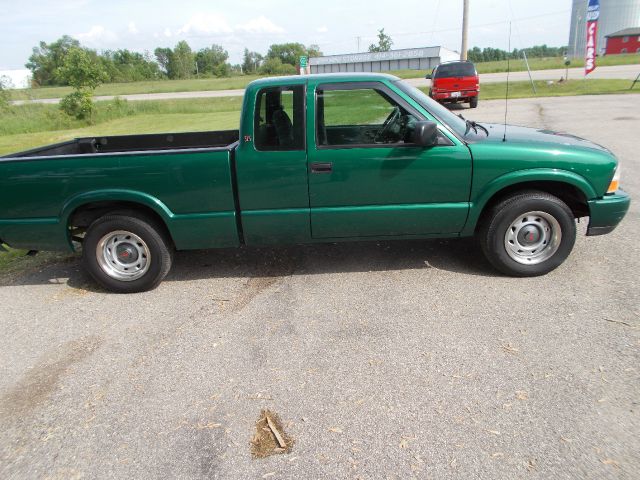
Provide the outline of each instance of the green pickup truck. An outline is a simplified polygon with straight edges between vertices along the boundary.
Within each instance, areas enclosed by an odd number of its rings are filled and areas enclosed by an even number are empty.
[[[615,156],[606,148],[571,135],[522,127],[475,123],[456,115],[396,77],[379,74],[331,74],[263,79],[252,82],[246,89],[239,131],[226,131],[81,138],[0,158],[0,241],[13,247],[37,250],[74,250],[82,246],[84,264],[96,281],[114,292],[138,292],[156,287],[170,270],[174,251],[248,245],[477,236],[488,261],[504,274],[531,277],[547,273],[561,264],[573,248],[576,234],[576,218],[590,216],[587,236],[610,233],[626,214],[631,199],[619,188],[620,170]]]

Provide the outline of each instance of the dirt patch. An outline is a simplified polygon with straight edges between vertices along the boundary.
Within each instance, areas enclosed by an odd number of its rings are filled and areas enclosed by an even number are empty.
[[[271,455],[278,454],[289,453],[293,446],[294,441],[285,431],[279,416],[274,412],[266,409],[261,411],[260,416],[256,424],[256,432],[251,442],[251,453],[256,458],[264,458]]]
[[[77,255],[67,253],[53,252],[41,252],[35,256],[27,256],[26,251],[10,249],[8,252],[0,252],[0,286],[8,286],[13,285],[21,279],[35,273],[44,268],[56,264],[67,264],[77,259]]]
[[[44,358],[40,363],[28,371],[18,383],[0,399],[0,417],[7,417],[22,416],[46,401],[49,396],[56,390],[58,382],[72,364],[80,362],[92,354],[101,345],[101,338],[94,336],[90,336],[68,342]]]
[[[53,301],[61,301],[70,298],[83,297],[90,293],[88,289],[81,287],[80,288],[68,286],[65,289],[51,296],[50,299]]]
[[[277,282],[281,280],[282,277],[278,276],[272,277],[253,277],[248,280],[243,290],[232,302],[229,309],[233,312],[237,312],[243,309],[257,296],[262,292]]]

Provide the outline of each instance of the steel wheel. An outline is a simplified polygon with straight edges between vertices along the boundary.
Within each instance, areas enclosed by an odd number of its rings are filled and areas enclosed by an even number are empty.
[[[478,232],[482,249],[489,262],[500,271],[509,275],[523,277],[543,275],[557,268],[569,255],[574,245],[576,234],[575,218],[571,209],[560,199],[546,192],[528,190],[506,197],[486,212]]]
[[[562,239],[562,233],[560,225],[554,217],[546,212],[532,211],[519,216],[516,220],[511,223],[505,234],[504,242],[507,253],[516,262],[533,265],[543,262],[552,256],[557,251]]]
[[[145,275],[148,270],[151,263],[151,254],[149,248],[142,238],[131,232],[121,230],[108,233],[99,240],[96,247],[96,258],[100,267],[109,277],[122,281],[133,281],[138,279]]]

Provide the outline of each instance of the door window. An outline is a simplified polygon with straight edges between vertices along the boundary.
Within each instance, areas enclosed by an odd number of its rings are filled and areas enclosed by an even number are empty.
[[[256,149],[265,151],[300,150],[305,149],[304,138],[304,86],[265,88],[260,90],[257,95],[254,124],[254,142]]]
[[[317,141],[319,146],[355,146],[396,144],[412,144],[414,126],[417,119],[407,108],[396,101],[384,90],[372,87],[336,89],[324,89],[320,86],[317,91]]]

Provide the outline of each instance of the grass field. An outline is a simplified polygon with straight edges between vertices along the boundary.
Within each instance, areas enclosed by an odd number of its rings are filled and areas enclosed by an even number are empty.
[[[105,95],[125,95],[130,94],[225,90],[230,89],[244,89],[249,82],[262,77],[256,76],[236,76],[238,77],[178,80],[163,80],[126,83],[117,83],[101,85],[95,92],[96,96]],[[10,91],[12,100],[20,100],[54,98],[61,98],[72,91],[70,87],[41,87],[43,88],[14,90]],[[598,66],[606,66],[636,64],[640,64],[640,54],[628,54],[602,57],[598,59]],[[530,69],[534,70],[557,69],[564,68],[564,60],[558,56],[548,58],[529,58]],[[507,71],[507,61],[502,61],[476,63],[478,73],[495,73]],[[402,78],[415,78],[422,77],[428,72],[420,70],[399,70],[387,72]],[[510,71],[523,71],[527,69],[523,59],[510,61]],[[572,60],[571,67],[580,67],[584,64],[583,60]]]
[[[243,89],[250,82],[261,77],[249,75],[225,78],[218,78],[175,80],[162,80],[125,83],[112,83],[99,86],[95,91],[95,95],[119,95],[149,93],[162,93],[196,91],[207,91],[237,89]],[[19,100],[54,98],[61,98],[72,91],[71,87],[40,87],[42,88],[11,90],[11,100]]]
[[[531,71],[539,70],[560,69],[565,69],[563,57],[547,57],[545,58],[528,58]],[[640,54],[628,54],[624,55],[619,55],[603,57],[599,57],[597,61],[598,66],[604,66],[627,65],[640,64]],[[501,61],[484,62],[475,64],[478,73],[482,74],[507,72],[507,60]],[[427,71],[407,70],[399,70],[387,72],[404,79],[422,77]],[[510,60],[509,70],[513,71],[526,71],[526,64],[523,59]],[[571,61],[570,68],[580,67],[584,67],[584,60],[580,59]]]
[[[238,128],[242,98],[238,97],[211,98],[129,102],[121,101],[97,102],[97,113],[91,126],[69,118],[54,105],[35,104],[16,106],[0,113],[0,155],[82,136],[213,130]],[[550,83],[536,80],[537,96],[556,96],[617,93],[640,93],[640,84],[636,85],[634,91],[629,90],[630,80],[595,80],[574,80],[564,83]],[[481,86],[481,101],[505,97],[506,83],[490,83]],[[511,82],[509,86],[510,98],[521,98],[534,96],[529,82]]]
[[[590,79],[586,80],[580,79],[561,83],[555,82],[550,83],[544,80],[534,81],[537,93],[534,95],[530,82],[524,81],[509,83],[509,98],[546,97],[560,96],[614,94],[640,93],[640,84],[636,84],[634,90],[629,90],[633,81],[620,79]],[[506,82],[492,83],[482,84],[480,96],[481,100],[504,98],[506,93]]]
[[[612,55],[597,58],[597,66],[612,66],[619,65],[640,64],[640,54],[626,54],[624,55]],[[550,57],[548,58],[529,58],[529,65],[531,70],[561,69],[565,68],[563,57]],[[507,60],[503,61],[486,62],[475,64],[479,73],[495,73],[507,71]],[[511,71],[526,71],[526,66],[524,59],[510,60],[510,67]],[[569,68],[584,67],[584,59],[572,59]]]

